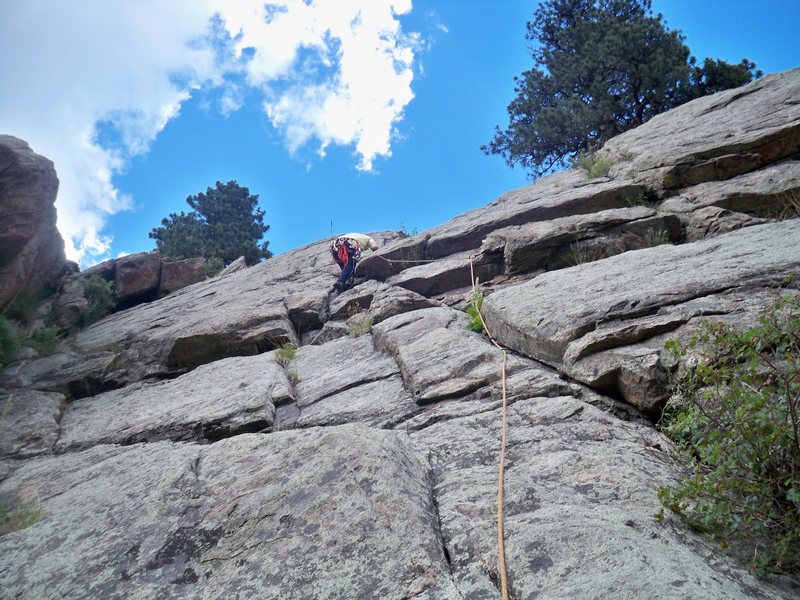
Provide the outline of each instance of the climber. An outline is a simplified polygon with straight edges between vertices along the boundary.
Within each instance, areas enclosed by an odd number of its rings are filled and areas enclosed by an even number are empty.
[[[341,272],[339,278],[332,288],[336,291],[342,293],[352,282],[357,264],[361,256],[361,251],[368,249],[375,251],[380,247],[374,239],[367,235],[359,233],[349,233],[345,235],[337,237],[330,245],[330,252],[335,262],[339,265]]]

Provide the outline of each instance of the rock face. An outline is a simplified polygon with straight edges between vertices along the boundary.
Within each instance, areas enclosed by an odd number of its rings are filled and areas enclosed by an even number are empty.
[[[118,259],[110,259],[83,271],[65,278],[61,281],[55,303],[55,311],[56,321],[59,326],[66,329],[76,324],[89,306],[83,291],[86,283],[91,277],[99,277],[113,283],[116,296],[116,309],[120,310],[158,299],[185,287],[206,280],[206,260],[201,258],[195,258],[177,261],[162,258],[157,252],[132,254]]]
[[[56,228],[56,210],[54,205],[58,188],[58,181],[52,161],[34,153],[26,142],[8,135],[0,135],[0,213],[2,217],[0,228],[0,305],[22,292],[35,295],[47,287],[55,287],[61,277],[71,269],[65,258],[63,240]]]
[[[590,179],[581,171],[560,172],[414,237],[374,233],[383,249],[360,262],[358,286],[336,297],[330,291],[338,273],[323,240],[255,265],[196,283],[155,299],[165,287],[143,271],[131,294],[150,301],[109,316],[63,342],[54,356],[19,362],[0,374],[9,407],[0,426],[0,503],[26,518],[0,531],[0,588],[7,597],[276,598],[500,599],[496,529],[501,400],[506,392],[505,552],[511,598],[797,598],[800,586],[792,579],[757,579],[732,557],[673,517],[659,522],[656,490],[678,479],[671,443],[653,425],[666,397],[666,339],[686,337],[706,317],[746,327],[770,304],[773,290],[793,287],[800,272],[798,177],[800,70],[793,70],[679,108],[613,140],[604,151],[617,160],[609,177]],[[468,329],[467,306],[475,277],[479,277],[486,325],[507,356],[485,336]],[[121,277],[118,261],[94,268],[107,281]]]

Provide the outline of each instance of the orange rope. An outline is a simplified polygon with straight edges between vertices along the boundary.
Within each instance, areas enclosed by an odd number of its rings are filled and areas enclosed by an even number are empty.
[[[501,435],[501,444],[498,471],[498,495],[497,506],[498,524],[497,528],[498,550],[498,562],[502,600],[508,600],[507,579],[504,542],[504,517],[503,513],[504,495],[504,479],[505,457],[507,438],[507,404],[506,377],[507,351],[495,340],[487,326],[481,312],[476,303],[472,302],[486,333],[492,344],[500,350],[503,356],[502,371],[502,397],[501,414],[502,418]],[[477,282],[474,276],[473,257],[470,255],[470,272],[473,288],[473,299],[477,292]]]
[[[500,588],[502,600],[508,600],[508,591],[504,541],[504,516],[503,512],[504,496],[504,481],[505,459],[507,440],[507,390],[506,381],[507,351],[495,340],[487,326],[478,306],[473,302],[478,316],[491,343],[501,351],[503,356],[502,369],[502,394],[501,415],[502,419],[501,434],[501,443],[498,473],[498,495],[497,506],[498,524],[497,528],[498,550],[498,567],[500,579]],[[430,263],[448,260],[454,261],[463,259],[402,260],[394,260],[378,255],[382,259],[389,263]],[[468,257],[470,268],[470,274],[473,291],[473,298],[476,298],[477,282],[474,276],[474,268],[473,264],[474,254]]]

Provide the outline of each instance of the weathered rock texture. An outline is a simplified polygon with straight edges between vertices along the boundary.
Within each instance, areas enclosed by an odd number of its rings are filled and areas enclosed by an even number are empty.
[[[259,264],[203,281],[108,317],[66,341],[55,356],[20,362],[0,374],[6,397],[18,398],[1,429],[0,502],[33,516],[25,529],[0,532],[0,589],[6,597],[499,599],[496,531],[497,473],[503,389],[508,401],[508,439],[505,488],[505,545],[511,598],[797,598],[800,588],[795,580],[756,579],[734,558],[672,517],[658,522],[656,489],[679,478],[670,442],[652,426],[666,396],[664,341],[685,336],[705,317],[747,327],[771,303],[771,294],[800,273],[800,211],[793,209],[798,186],[800,69],[682,107],[612,141],[606,150],[617,161],[609,177],[591,180],[580,170],[555,174],[412,238],[377,233],[383,248],[360,263],[358,286],[336,297],[330,291],[338,272],[323,240]],[[484,335],[467,330],[473,276],[480,279],[486,325],[508,352],[503,378],[503,353]],[[139,289],[158,290],[145,267],[129,272]],[[102,277],[116,278],[119,264],[96,267]]]
[[[56,227],[56,216],[55,201],[59,183],[52,161],[34,153],[26,142],[8,135],[0,135],[0,242],[0,305],[23,292],[34,295],[49,287],[55,287],[62,276],[71,270],[64,253],[64,243]]]
[[[55,302],[55,314],[57,325],[66,329],[76,324],[89,306],[84,294],[85,283],[92,277],[100,277],[113,284],[116,297],[116,311],[161,298],[187,286],[206,279],[206,261],[200,257],[177,261],[162,258],[157,252],[132,254],[118,259],[110,259],[81,272],[62,279]]]

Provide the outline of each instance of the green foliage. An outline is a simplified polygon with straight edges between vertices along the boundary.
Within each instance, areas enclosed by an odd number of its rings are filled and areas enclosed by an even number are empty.
[[[85,298],[88,302],[88,307],[81,318],[81,325],[86,326],[108,315],[116,304],[116,294],[113,282],[107,281],[102,277],[98,275],[94,275],[85,280],[83,293]]]
[[[218,257],[212,257],[207,260],[206,273],[207,277],[214,277],[220,273],[225,267],[224,261]]]
[[[0,317],[0,369],[10,364],[15,360],[18,347],[18,341],[16,333],[10,322],[4,317]]]
[[[483,294],[477,286],[473,290],[466,311],[470,317],[470,321],[467,325],[468,330],[479,333],[484,333],[484,326],[480,311],[481,311],[484,298]]]
[[[296,385],[298,384],[300,380],[299,376],[297,372],[293,370],[287,370],[286,373],[287,378],[292,385]]]
[[[286,343],[281,346],[276,352],[276,361],[284,367],[285,367],[295,358],[296,354],[296,348],[290,343]]]
[[[665,506],[679,515],[691,526],[721,539],[724,545],[735,540],[748,547],[753,566],[759,570],[790,571],[800,566],[800,361],[800,294],[780,298],[761,318],[758,326],[745,331],[739,331],[723,323],[706,322],[686,345],[671,340],[666,347],[680,366],[674,381],[674,395],[667,404],[660,426],[684,450],[681,459],[688,473],[675,488],[661,488],[659,496]]]
[[[372,317],[365,315],[356,315],[356,317],[351,317],[347,323],[349,337],[358,337],[364,334],[372,332],[373,322]]]
[[[570,243],[570,250],[565,259],[571,266],[577,266],[585,263],[594,262],[602,259],[606,257],[606,252],[603,247],[586,242],[578,242]]]
[[[40,355],[44,356],[48,356],[54,353],[58,340],[58,326],[50,325],[35,330],[30,336],[29,340]]]
[[[23,291],[16,294],[6,305],[3,309],[3,314],[10,319],[15,320],[20,323],[26,324],[30,322],[36,309],[39,299],[32,294]]]
[[[667,233],[665,230],[652,227],[645,232],[644,237],[645,244],[649,247],[652,247],[665,244],[669,242],[669,238]]]
[[[10,503],[6,501],[0,501],[0,535],[2,535],[27,528],[39,521],[42,516],[42,510],[27,503]]]
[[[613,163],[611,158],[597,152],[578,152],[570,161],[573,167],[577,167],[583,169],[591,179],[608,176]]]
[[[599,148],[610,138],[645,122],[654,116],[698,96],[741,85],[760,75],[751,62],[744,60],[738,65],[708,59],[698,68],[679,31],[670,31],[660,15],[652,16],[651,0],[545,0],[539,4],[527,29],[534,66],[514,80],[516,96],[508,106],[509,124],[505,130],[496,129],[494,139],[482,149],[488,154],[501,154],[510,166],[521,164],[535,179],[554,168],[565,166],[569,157],[575,153]]]
[[[227,264],[244,255],[247,265],[254,265],[262,259],[272,257],[267,241],[260,242],[270,226],[263,223],[265,212],[257,206],[258,195],[250,195],[249,188],[240,186],[235,180],[223,184],[217,180],[215,188],[207,188],[207,192],[187,197],[186,201],[193,210],[188,213],[172,213],[162,221],[162,226],[155,228],[149,233],[149,237],[156,240],[157,249],[164,256],[175,259],[198,257],[209,259],[217,257]]]

